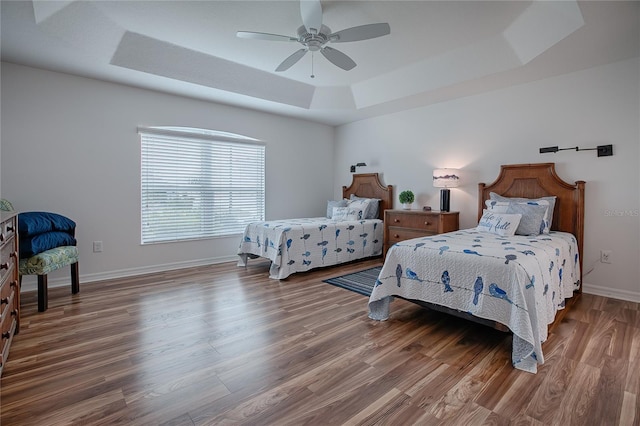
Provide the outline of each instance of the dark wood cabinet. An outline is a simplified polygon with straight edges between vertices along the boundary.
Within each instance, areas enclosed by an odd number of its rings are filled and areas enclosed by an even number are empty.
[[[0,358],[0,375],[1,375],[9,353],[9,349],[14,335],[18,332],[19,326],[20,292],[19,288],[18,267],[18,258],[17,215],[15,212],[2,212],[0,219],[0,327],[1,335]]]

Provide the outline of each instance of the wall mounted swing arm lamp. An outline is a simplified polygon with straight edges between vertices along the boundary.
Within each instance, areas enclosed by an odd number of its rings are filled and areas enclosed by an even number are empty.
[[[555,153],[559,151],[573,150],[578,151],[582,151],[597,150],[597,157],[609,156],[613,156],[613,149],[612,145],[601,145],[594,148],[581,148],[577,147],[567,148],[560,148],[557,146],[548,147],[540,148],[539,151],[541,153]]]
[[[357,167],[361,167],[366,166],[366,163],[362,162],[360,162],[358,163],[350,166],[350,171],[351,173],[355,173]]]

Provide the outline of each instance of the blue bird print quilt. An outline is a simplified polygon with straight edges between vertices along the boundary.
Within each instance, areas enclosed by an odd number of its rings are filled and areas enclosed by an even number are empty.
[[[374,256],[381,255],[383,243],[383,221],[376,219],[345,221],[338,221],[321,217],[316,218],[291,219],[250,223],[246,228],[238,250],[239,259],[238,266],[246,266],[248,258],[262,257],[271,260],[270,278],[283,279],[296,272],[308,271],[315,268],[334,265]]]
[[[580,266],[576,238],[569,233],[555,232],[533,236],[504,237],[478,231],[474,228],[399,242],[390,248],[369,300],[369,317],[376,320],[389,319],[390,303],[394,296],[433,303],[504,324],[513,332],[512,361],[515,368],[535,373],[538,365],[545,363],[541,347],[548,336],[548,325],[553,322],[557,311],[564,308],[565,302],[579,286]]]

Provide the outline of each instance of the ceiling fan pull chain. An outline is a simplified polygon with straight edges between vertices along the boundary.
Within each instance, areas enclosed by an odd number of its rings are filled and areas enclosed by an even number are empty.
[[[312,69],[310,78],[315,78],[314,71],[314,53],[316,52],[312,52],[311,59],[311,67]]]

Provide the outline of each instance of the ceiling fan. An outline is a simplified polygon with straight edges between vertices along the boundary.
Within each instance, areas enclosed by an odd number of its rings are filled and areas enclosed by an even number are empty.
[[[237,37],[244,38],[274,41],[297,42],[305,46],[288,57],[276,68],[276,72],[286,71],[303,57],[309,51],[314,52],[319,51],[329,61],[340,68],[349,71],[357,65],[350,57],[340,51],[328,46],[327,43],[341,43],[365,40],[379,37],[390,34],[390,27],[388,23],[381,23],[369,24],[348,28],[332,33],[330,28],[323,24],[323,14],[320,0],[300,0],[300,9],[303,25],[298,28],[297,37],[257,32],[243,31],[237,31]],[[312,69],[311,77],[314,77]]]

